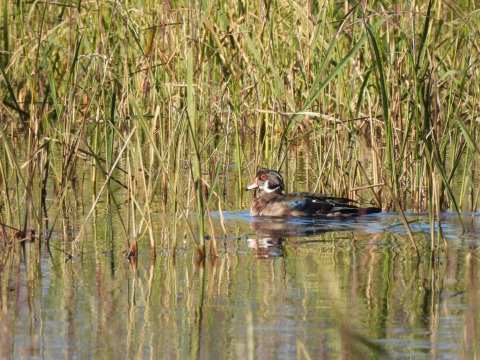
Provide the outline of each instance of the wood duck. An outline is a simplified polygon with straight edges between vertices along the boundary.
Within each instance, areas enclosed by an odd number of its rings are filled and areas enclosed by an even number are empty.
[[[342,198],[327,196],[315,193],[311,193],[303,192],[299,193],[283,194],[285,187],[283,179],[278,171],[266,169],[260,169],[257,173],[254,182],[244,190],[246,191],[259,188],[264,191],[253,199],[250,212],[251,216],[278,216],[329,217],[334,216],[341,217],[363,215],[381,212],[382,208],[370,207],[361,208],[353,204],[356,202],[347,198]]]

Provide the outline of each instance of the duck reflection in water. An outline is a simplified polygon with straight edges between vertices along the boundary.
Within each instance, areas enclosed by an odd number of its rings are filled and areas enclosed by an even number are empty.
[[[255,235],[247,240],[249,248],[254,248],[258,257],[263,259],[273,257],[280,257],[285,255],[283,245],[287,238],[304,237],[308,237],[326,233],[337,230],[329,226],[325,222],[317,221],[313,221],[310,219],[288,221],[284,218],[274,217],[257,218],[250,223],[251,228],[255,231]],[[316,240],[312,237],[312,242]]]
[[[258,237],[257,239],[251,238],[247,238],[248,247],[253,248],[255,250],[257,258],[264,259],[274,257],[284,257],[283,245],[282,244],[285,238],[278,238]]]

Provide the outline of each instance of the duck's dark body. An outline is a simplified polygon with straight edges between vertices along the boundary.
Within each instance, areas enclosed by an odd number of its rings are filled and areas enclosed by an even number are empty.
[[[313,193],[299,193],[283,194],[284,186],[283,179],[279,173],[275,171],[266,169],[260,169],[253,184],[249,186],[246,190],[258,188],[265,190],[254,198],[251,207],[251,216],[300,216],[307,217],[318,216],[323,217],[340,216],[342,217],[363,215],[381,212],[381,208],[369,207],[365,208],[361,208],[353,204],[353,200],[346,198],[339,198]]]

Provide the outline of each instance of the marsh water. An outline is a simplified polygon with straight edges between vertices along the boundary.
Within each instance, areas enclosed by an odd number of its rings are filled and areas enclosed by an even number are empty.
[[[252,219],[247,211],[223,213],[228,234],[206,242],[217,241],[219,258],[198,259],[192,242],[178,229],[176,239],[172,238],[172,215],[155,214],[157,257],[152,259],[148,242],[140,242],[139,257],[129,261],[122,255],[123,241],[117,238],[120,232],[108,211],[96,213],[80,242],[73,244],[80,220],[79,209],[72,205],[69,219],[63,219],[51,236],[49,249],[38,241],[19,246],[3,265],[1,273],[0,354],[2,358],[46,358],[259,359],[384,358],[474,358],[478,356],[480,340],[478,307],[480,267],[478,263],[479,217],[463,216],[467,231],[463,233],[455,214],[444,214],[440,231],[436,230],[436,236],[442,236],[447,246],[436,249],[431,260],[428,215],[406,214],[419,249],[417,253],[399,218],[391,214],[381,214],[345,220]],[[220,228],[220,214],[213,213],[213,226]]]

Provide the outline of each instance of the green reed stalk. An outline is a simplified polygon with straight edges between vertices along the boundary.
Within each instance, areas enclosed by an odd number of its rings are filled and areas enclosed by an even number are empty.
[[[155,188],[154,183],[152,169],[152,163],[150,160],[150,165],[148,171],[145,167],[142,152],[141,146],[142,142],[139,135],[138,130],[136,133],[136,141],[135,141],[137,148],[136,155],[137,162],[134,162],[135,168],[140,170],[140,174],[141,180],[143,187],[143,195],[145,198],[145,203],[141,207],[139,203],[135,204],[137,205],[142,214],[142,220],[139,225],[139,230],[141,227],[143,222],[145,221],[149,236],[152,256],[155,258],[156,254],[153,230],[153,223],[151,215],[151,209],[150,205],[152,201],[154,195],[153,190]],[[153,152],[150,148],[151,159],[153,156]],[[146,180],[147,172],[149,176],[149,180]],[[146,128],[146,124],[142,126]]]
[[[199,142],[197,130],[197,121],[198,121],[195,109],[195,100],[193,76],[194,58],[193,49],[189,46],[187,56],[187,108],[189,124],[189,133],[191,149],[193,153],[193,178],[195,189],[195,193],[197,205],[197,213],[199,225],[199,254],[204,257],[205,253],[205,246],[204,239],[205,235],[204,226],[204,216],[203,193],[204,185],[201,172],[201,163],[198,149],[199,147]]]
[[[395,145],[394,126],[389,116],[389,101],[383,63],[376,37],[371,27],[366,24],[365,26],[375,58],[375,67],[377,71],[377,79],[380,89],[381,102],[383,111],[383,121],[385,125],[386,137],[386,152],[387,168],[390,173],[393,195],[394,193],[396,197],[399,192],[399,187],[396,168]]]
[[[3,183],[8,185],[4,189],[3,194],[9,199],[10,186],[14,188],[15,197],[14,198],[16,206],[11,208],[8,204],[8,208],[13,210],[8,212],[12,216],[10,219],[11,223],[5,224],[19,229],[23,224],[20,204],[22,203],[23,193],[27,183],[22,173],[20,164],[18,162],[18,158],[12,146],[10,139],[6,135],[1,126],[0,128],[0,138],[4,147],[8,162],[2,166],[4,172]],[[11,176],[13,180],[13,184],[11,185],[8,180]],[[7,165],[11,170],[11,174],[8,174]],[[14,215],[15,211],[16,207],[16,215]]]
[[[140,234],[136,224],[138,204],[137,200],[139,193],[136,179],[137,169],[135,160],[133,159],[135,151],[129,147],[128,147],[126,149],[127,155],[126,159],[127,175],[128,198],[126,208],[127,206],[127,224],[126,249],[127,249],[126,256],[129,258],[136,258],[138,255],[138,242],[140,238]]]
[[[236,188],[237,188],[237,192],[240,203],[244,202],[243,201],[243,197],[244,189],[242,182],[242,168],[243,170],[242,162],[242,157],[241,142],[239,134],[238,123],[238,119],[239,118],[235,117],[234,125],[235,133],[234,137],[235,145],[235,158],[237,174],[239,180],[238,180]]]

